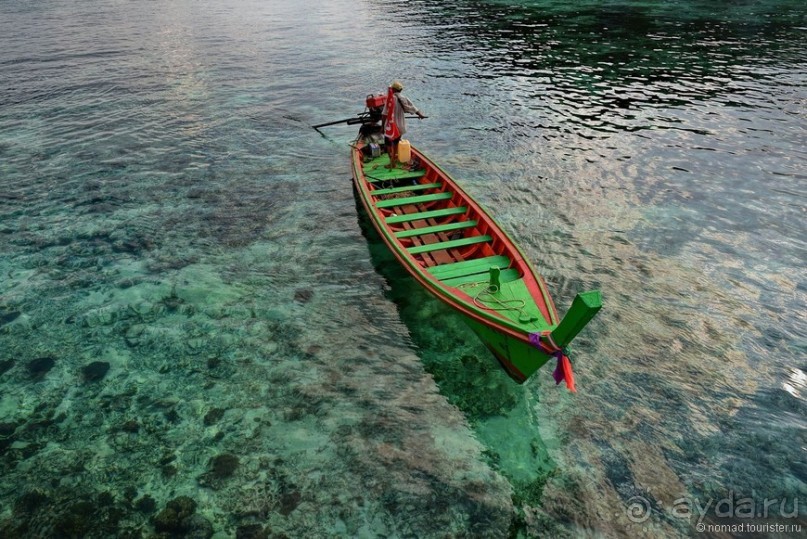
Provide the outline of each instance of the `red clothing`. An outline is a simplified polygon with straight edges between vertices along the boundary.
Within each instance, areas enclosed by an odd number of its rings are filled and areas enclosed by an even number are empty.
[[[396,106],[397,101],[394,90],[390,87],[387,95],[384,112],[385,120],[385,137],[394,140],[399,139],[402,134],[397,125],[395,112],[397,107]]]

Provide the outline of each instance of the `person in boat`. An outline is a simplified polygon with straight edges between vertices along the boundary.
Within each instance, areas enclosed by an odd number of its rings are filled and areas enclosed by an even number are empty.
[[[390,159],[390,163],[387,168],[395,168],[398,164],[398,144],[406,130],[405,113],[415,114],[421,119],[426,117],[414,104],[411,100],[401,94],[403,90],[403,86],[401,82],[396,80],[390,86],[388,92],[388,96],[382,116],[384,125],[385,143]]]

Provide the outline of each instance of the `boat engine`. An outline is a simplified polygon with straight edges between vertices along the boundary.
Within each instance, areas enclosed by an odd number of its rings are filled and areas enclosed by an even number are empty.
[[[367,150],[372,152],[372,156],[377,156],[380,151],[379,147],[383,142],[383,128],[381,122],[386,99],[385,93],[369,94],[365,98],[366,112],[362,114],[362,125],[360,129],[360,137],[363,137],[367,143]]]
[[[386,97],[382,92],[378,94],[370,94],[366,96],[365,104],[370,117],[369,119],[374,123],[381,120],[383,111],[385,105]]]

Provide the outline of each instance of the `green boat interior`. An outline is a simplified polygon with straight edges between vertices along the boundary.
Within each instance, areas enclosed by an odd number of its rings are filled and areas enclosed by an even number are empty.
[[[442,182],[437,170],[421,168],[387,168],[390,159],[386,153],[365,160],[363,169],[369,185],[374,204],[395,236],[413,257],[433,276],[446,285],[454,287],[479,284],[500,286],[521,279],[519,269],[511,267],[512,261],[487,231],[485,222],[472,214],[473,210],[463,205],[461,198]]]

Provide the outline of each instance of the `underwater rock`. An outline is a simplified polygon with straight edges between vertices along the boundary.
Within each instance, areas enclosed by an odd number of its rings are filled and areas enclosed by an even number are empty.
[[[113,324],[119,320],[120,316],[119,308],[116,306],[103,306],[89,311],[80,317],[79,322],[85,327],[93,328],[103,326],[108,326]]]
[[[280,506],[278,511],[283,515],[287,516],[298,507],[301,501],[301,495],[299,491],[295,490],[284,494],[280,497],[279,504]]]
[[[108,362],[96,361],[87,365],[82,368],[82,373],[86,382],[96,382],[102,380],[108,372],[110,365]]]
[[[216,357],[212,357],[207,359],[207,365],[208,369],[214,369],[221,365],[222,361],[220,358]]]
[[[211,461],[211,471],[214,478],[223,479],[231,477],[239,465],[239,459],[234,455],[225,453],[215,456]]]
[[[41,507],[49,502],[50,498],[45,493],[38,489],[34,489],[22,495],[15,504],[14,509],[14,513],[19,515],[30,514],[36,512]]]
[[[136,238],[117,240],[112,243],[112,252],[138,255],[145,251],[149,251],[153,249],[155,245],[150,239],[146,238],[134,237]]]
[[[225,411],[220,408],[213,408],[208,411],[203,420],[204,425],[210,426],[218,422],[223,416]]]
[[[499,367],[492,361],[483,359],[475,355],[466,354],[461,357],[459,363],[451,369],[436,370],[433,374],[435,381],[444,393],[450,396],[449,401],[465,413],[472,420],[484,419],[498,415],[505,415],[516,406],[518,402],[517,393],[509,379],[503,376],[493,376]]]
[[[144,495],[143,497],[135,501],[134,506],[137,510],[143,513],[148,514],[153,513],[156,509],[156,501],[149,495]]]
[[[91,536],[106,537],[125,537],[119,528],[120,521],[126,517],[126,511],[116,505],[114,495],[108,491],[102,491],[93,496],[85,496],[65,509],[56,501],[48,506],[45,510],[49,516],[54,516],[52,533],[46,535],[50,537],[87,537]]]
[[[184,537],[187,539],[208,539],[213,536],[214,532],[213,527],[209,520],[198,514],[193,514],[182,521],[181,526],[185,533]]]
[[[14,442],[14,438],[8,437],[10,438],[0,438],[0,455],[4,454],[6,449],[11,446]],[[0,537],[2,537],[1,534]]]
[[[184,300],[178,296],[174,288],[169,295],[162,298],[161,302],[170,313],[176,312],[184,303]]]
[[[101,507],[108,507],[113,505],[115,500],[114,499],[114,495],[110,492],[100,492],[96,498],[96,503]]]
[[[53,367],[55,364],[55,358],[48,356],[33,359],[28,363],[27,368],[31,378],[36,381],[42,380]]]
[[[0,327],[13,321],[18,318],[22,313],[18,311],[12,311],[10,312],[0,314]]]
[[[130,485],[125,487],[123,491],[123,495],[125,500],[132,502],[136,498],[138,491],[134,486]]]
[[[131,347],[136,347],[140,345],[146,328],[146,326],[142,324],[134,324],[127,329],[124,335],[124,339],[127,345]]]
[[[38,452],[43,448],[43,444],[39,443],[31,443],[19,440],[15,442],[14,438],[9,438],[4,440],[0,440],[0,447],[11,442],[13,442],[10,448],[13,452],[15,458],[23,460],[27,460]]]
[[[165,417],[167,421],[173,424],[177,424],[181,421],[181,417],[174,407],[164,413],[164,417]]]
[[[54,535],[62,537],[84,537],[92,528],[98,524],[93,517],[95,510],[94,504],[88,501],[81,501],[74,504],[65,512],[57,517],[53,526]]]
[[[140,280],[127,277],[115,283],[115,286],[123,290],[130,288],[137,285],[141,283]]]
[[[16,431],[17,425],[13,423],[5,422],[0,423],[0,437],[4,437],[11,436]]]
[[[129,311],[133,313],[142,320],[143,318],[149,316],[154,310],[154,305],[146,300],[140,300],[128,306]]]
[[[192,515],[196,509],[196,502],[187,496],[181,496],[168,502],[165,508],[159,514],[154,517],[154,523],[155,529],[159,532],[183,532],[187,530],[184,526],[186,519]]]
[[[168,508],[175,510],[179,515],[188,516],[195,512],[197,505],[195,501],[189,497],[185,496],[181,496],[170,501],[166,504]]]
[[[120,428],[121,431],[131,433],[135,433],[139,432],[140,424],[135,420],[127,420]]]
[[[186,343],[190,353],[195,354],[201,352],[205,347],[208,341],[204,338],[200,337],[191,337]]]
[[[12,368],[16,362],[12,359],[8,359],[10,360],[6,360],[0,361],[0,375],[4,374],[6,372]]]
[[[236,527],[236,539],[268,539],[268,531],[264,529],[262,525],[258,524],[249,524]]]

